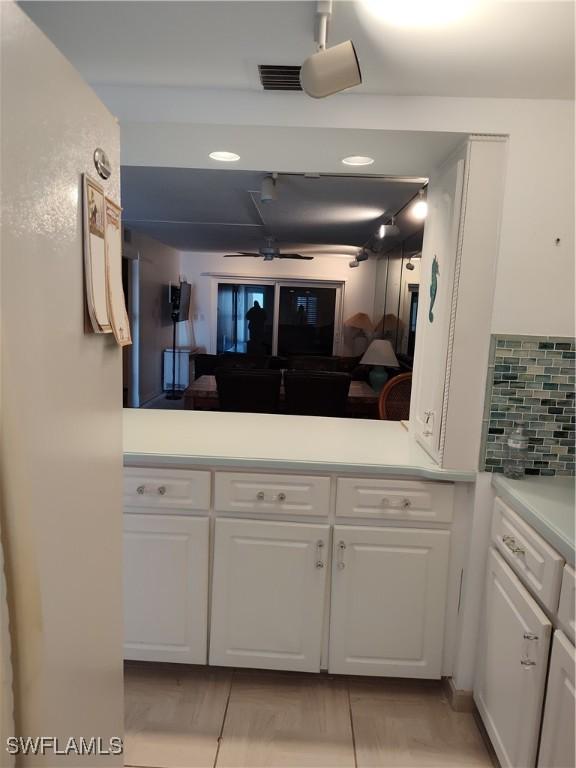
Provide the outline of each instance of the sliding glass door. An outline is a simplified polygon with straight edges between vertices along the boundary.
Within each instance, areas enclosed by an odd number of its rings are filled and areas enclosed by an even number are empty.
[[[341,300],[342,286],[319,281],[307,283],[303,281],[271,280],[254,281],[216,280],[216,318],[213,348],[217,353],[232,352],[262,355],[312,355],[327,356],[340,353],[341,339]]]
[[[318,287],[288,286],[280,285],[279,292],[278,334],[277,348],[279,356],[300,355],[315,355],[328,356],[333,355],[336,318],[336,301],[337,287]]]
[[[219,283],[218,287],[217,306],[217,336],[216,349],[217,353],[232,352],[265,355],[272,354],[274,303],[274,294],[275,290],[273,285]]]

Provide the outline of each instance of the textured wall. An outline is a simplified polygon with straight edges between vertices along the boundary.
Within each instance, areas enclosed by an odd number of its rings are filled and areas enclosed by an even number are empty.
[[[573,475],[575,466],[574,439],[576,435],[575,396],[575,369],[576,345],[574,339],[525,336],[493,336],[492,341],[483,429],[483,441],[481,455],[481,469],[501,473],[506,441],[514,423],[522,423],[527,431],[530,441],[526,473],[533,475]]]

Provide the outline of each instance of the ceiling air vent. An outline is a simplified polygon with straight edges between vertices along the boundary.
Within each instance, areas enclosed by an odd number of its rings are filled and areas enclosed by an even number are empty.
[[[274,65],[258,65],[260,79],[264,90],[287,91],[301,91],[300,78],[300,66]]]

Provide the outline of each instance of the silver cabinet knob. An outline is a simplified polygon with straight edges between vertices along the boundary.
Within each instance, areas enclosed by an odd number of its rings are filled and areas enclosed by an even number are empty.
[[[383,497],[381,501],[381,506],[386,508],[390,506],[390,499],[386,497]]]
[[[525,632],[523,635],[524,639],[530,641],[536,641],[539,639],[537,634],[529,632]]]
[[[286,499],[286,495],[284,492],[280,492],[277,496],[277,500],[280,502],[284,502]]]
[[[162,496],[166,494],[166,490],[167,490],[165,486],[159,486],[157,489],[158,494]]]
[[[136,491],[138,495],[143,495],[145,492],[145,486],[143,485],[141,485],[137,487]]]
[[[502,537],[503,544],[515,555],[525,555],[525,549],[517,544],[513,536],[506,535]]]
[[[412,501],[408,498],[404,498],[401,503],[401,508],[406,509],[410,508],[412,505]]]
[[[324,562],[322,558],[324,545],[324,540],[318,540],[316,544],[316,551],[317,557],[315,565],[316,569],[324,569]]]
[[[342,571],[345,567],[344,556],[346,548],[346,543],[343,541],[339,541],[337,547],[338,547],[337,558],[337,568]]]
[[[265,497],[265,493],[263,491],[259,491],[256,496],[257,500],[259,501],[263,501]]]

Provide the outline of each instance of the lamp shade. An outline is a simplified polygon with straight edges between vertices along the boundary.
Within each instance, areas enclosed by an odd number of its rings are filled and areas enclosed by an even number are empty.
[[[343,324],[348,327],[358,329],[363,331],[366,333],[371,333],[373,329],[373,325],[371,320],[369,316],[365,313],[358,312],[349,318]]]
[[[361,364],[370,365],[383,366],[391,368],[400,368],[399,364],[390,341],[382,339],[376,339],[371,342],[359,363]]]

